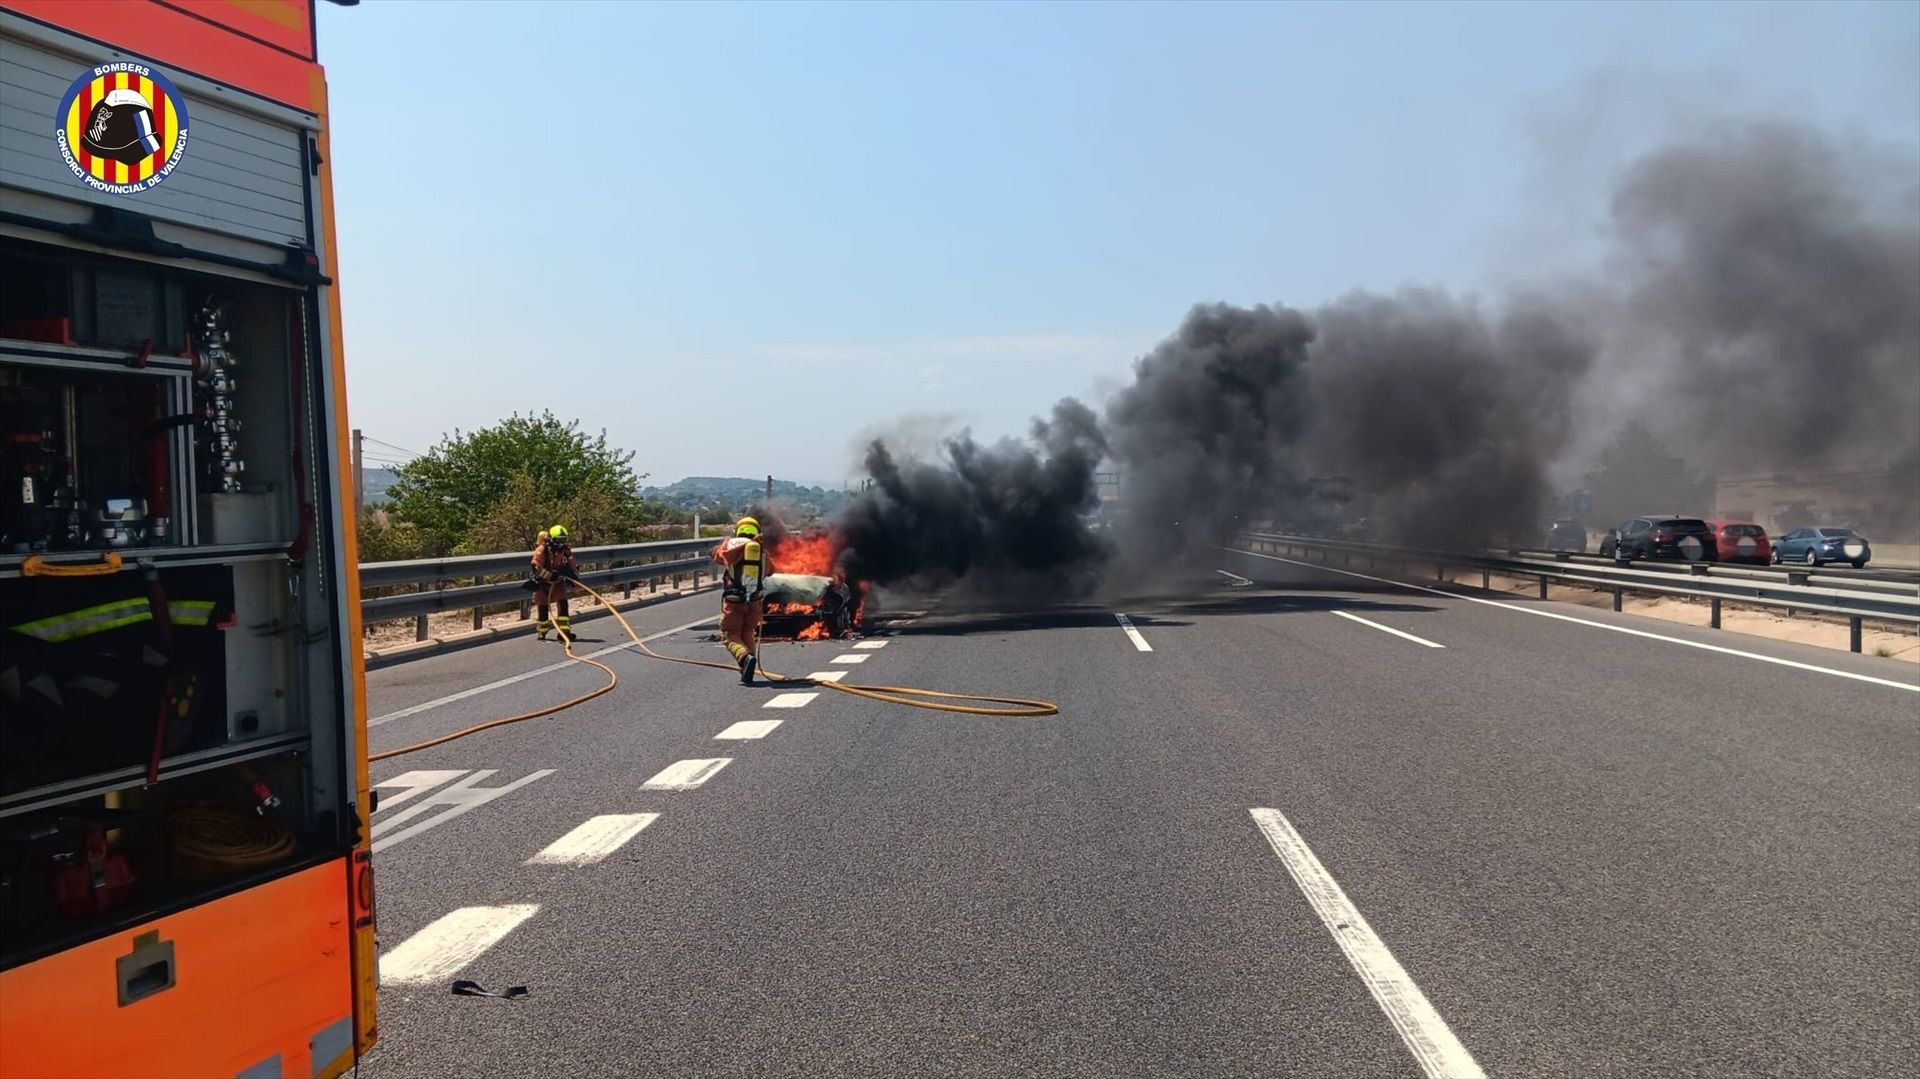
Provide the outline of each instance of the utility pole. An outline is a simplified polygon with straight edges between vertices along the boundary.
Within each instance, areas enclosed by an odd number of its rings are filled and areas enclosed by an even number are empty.
[[[766,476],[765,496],[765,500],[769,507],[773,499],[774,485],[774,480],[772,475]]]
[[[364,487],[364,436],[361,429],[353,429],[352,437],[351,463],[353,471],[353,492],[356,515],[365,511]]]

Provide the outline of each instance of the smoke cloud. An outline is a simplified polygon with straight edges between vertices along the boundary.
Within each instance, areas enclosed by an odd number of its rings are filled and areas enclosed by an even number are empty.
[[[1687,445],[1700,464],[1742,469],[1880,464],[1920,446],[1920,170],[1913,161],[1882,160],[1804,127],[1770,124],[1728,130],[1649,154],[1629,172],[1613,200],[1613,223],[1618,244],[1612,269],[1626,286],[1626,322],[1616,328],[1617,364],[1650,369],[1652,389],[1639,404],[1669,438]]]
[[[1093,472],[1106,450],[1096,414],[1076,399],[1056,403],[1050,420],[1035,420],[1030,444],[1007,439],[984,447],[965,432],[946,440],[937,459],[900,459],[877,438],[869,446],[865,465],[875,484],[848,509],[837,524],[847,542],[839,566],[850,578],[883,583],[944,584],[964,578],[985,591],[1049,598],[1083,592],[1092,586],[1110,550],[1088,525],[1087,516],[1099,507]]]
[[[931,455],[898,456],[883,438],[872,441],[865,462],[877,485],[844,518],[848,572],[878,582],[971,580],[992,592],[1026,595],[1086,592],[1114,565],[1127,573],[1181,547],[1219,541],[1231,528],[1258,520],[1304,521],[1335,512],[1376,540],[1452,544],[1533,539],[1557,505],[1550,476],[1573,467],[1569,447],[1593,444],[1623,418],[1651,424],[1700,469],[1822,468],[1920,461],[1920,162],[1870,157],[1807,127],[1756,123],[1665,146],[1636,161],[1614,190],[1608,218],[1611,253],[1590,280],[1485,301],[1431,289],[1352,294],[1317,309],[1197,305],[1174,334],[1141,358],[1101,418],[1076,400],[1062,400],[1027,440],[981,446],[963,432]],[[1110,532],[1098,522],[1097,468],[1119,470],[1123,510]],[[1888,496],[1912,514],[1920,478],[1894,470]]]

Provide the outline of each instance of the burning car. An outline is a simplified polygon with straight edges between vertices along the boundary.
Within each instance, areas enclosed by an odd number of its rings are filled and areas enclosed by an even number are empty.
[[[838,638],[858,630],[862,626],[867,590],[864,582],[849,582],[836,566],[842,544],[832,532],[820,528],[771,536],[766,539],[771,572],[765,580],[766,602],[763,636],[805,641]]]
[[[762,633],[768,637],[786,637],[802,641],[843,637],[854,630],[858,622],[859,608],[853,589],[843,581],[823,575],[775,572],[766,579],[766,609]]]

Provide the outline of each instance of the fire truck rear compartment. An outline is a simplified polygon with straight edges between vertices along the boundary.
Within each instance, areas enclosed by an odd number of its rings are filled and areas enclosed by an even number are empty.
[[[327,459],[309,418],[319,411],[316,365],[308,345],[314,301],[299,289],[15,239],[0,239],[0,714],[0,970],[340,853],[353,828],[320,792],[337,789],[338,745],[315,751],[313,714],[331,727],[340,704],[331,672],[315,666],[326,648],[330,576],[321,572],[324,538],[302,527],[303,508],[319,497]]]

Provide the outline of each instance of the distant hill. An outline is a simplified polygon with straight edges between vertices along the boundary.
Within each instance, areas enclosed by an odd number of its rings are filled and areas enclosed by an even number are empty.
[[[364,469],[363,480],[363,496],[369,504],[386,501],[387,490],[399,479],[391,469],[378,467],[369,467]]]
[[[766,485],[764,478],[720,477],[687,477],[663,487],[643,487],[639,492],[646,500],[661,502],[685,511],[703,511],[720,516],[739,512],[764,500]],[[838,489],[809,486],[776,479],[773,485],[775,500],[803,519],[810,516],[831,516],[850,500],[851,494]]]

